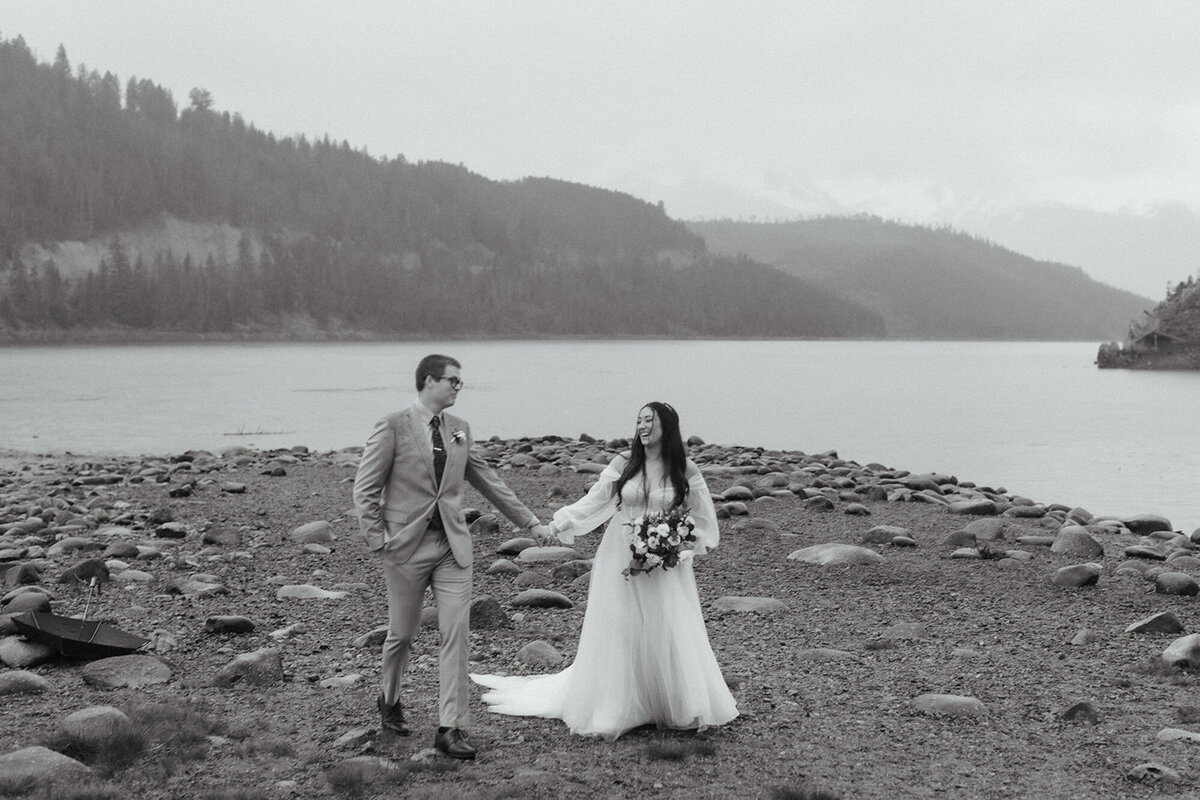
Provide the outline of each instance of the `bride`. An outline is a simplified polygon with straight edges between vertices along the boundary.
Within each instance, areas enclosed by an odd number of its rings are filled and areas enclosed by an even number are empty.
[[[687,458],[676,411],[669,405],[653,401],[640,409],[632,450],[613,459],[584,497],[556,513],[550,528],[564,545],[609,521],[593,561],[587,607],[574,663],[559,673],[535,676],[471,675],[474,681],[490,689],[482,698],[494,713],[563,719],[572,733],[613,738],[642,725],[699,730],[731,721],[738,713],[707,638],[691,558],[717,546],[720,533],[710,492],[697,466]],[[631,522],[647,512],[666,511],[685,506],[695,521],[695,549],[683,553],[675,567],[623,575],[630,562]]]

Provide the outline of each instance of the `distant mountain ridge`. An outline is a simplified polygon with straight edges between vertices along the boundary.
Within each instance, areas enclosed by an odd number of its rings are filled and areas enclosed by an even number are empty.
[[[890,337],[938,339],[999,339],[1100,340],[1120,335],[1130,320],[1154,304],[1149,299],[1096,282],[1078,268],[1035,260],[963,233],[902,224],[868,216],[823,218],[777,223],[718,221],[689,222],[689,227],[704,238],[711,252],[729,255],[740,254],[767,263],[862,304],[881,314]]]
[[[208,92],[193,89],[186,109],[154,83],[72,68],[62,47],[53,64],[38,63],[21,39],[0,42],[0,338],[119,331],[267,336],[288,329],[409,336],[559,335],[684,337],[1110,339],[1151,303],[1144,298],[1097,284],[1076,268],[1036,261],[965,235],[857,217],[770,224],[715,222],[687,224],[634,196],[546,177],[495,182],[460,165],[374,158],[342,141],[277,138],[231,113],[216,111]]]

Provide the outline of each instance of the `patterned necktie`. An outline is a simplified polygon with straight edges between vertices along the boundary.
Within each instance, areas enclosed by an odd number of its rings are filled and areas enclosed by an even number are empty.
[[[434,460],[436,483],[440,488],[446,460],[446,454],[443,439],[440,430],[440,420],[436,415],[431,419],[432,435],[432,443]]]

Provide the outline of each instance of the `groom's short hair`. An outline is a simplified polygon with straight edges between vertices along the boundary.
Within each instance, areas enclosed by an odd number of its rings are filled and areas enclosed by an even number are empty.
[[[432,354],[423,358],[419,363],[416,370],[416,387],[418,391],[423,389],[426,377],[432,377],[440,380],[444,375],[446,367],[451,366],[461,369],[461,364],[455,359],[446,355]]]

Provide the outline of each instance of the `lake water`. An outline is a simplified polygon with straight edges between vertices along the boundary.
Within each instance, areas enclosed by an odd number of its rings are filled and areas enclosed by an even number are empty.
[[[267,448],[301,445],[324,451],[363,443],[375,419],[412,400],[415,363],[427,352],[445,352],[461,360],[466,384],[455,410],[470,421],[477,438],[551,434],[608,438],[630,435],[639,406],[652,398],[670,402],[680,412],[685,432],[710,442],[818,452],[836,449],[841,457],[919,472],[940,471],[1044,501],[1080,505],[1097,514],[1159,513],[1189,532],[1200,524],[1200,373],[1099,370],[1092,364],[1097,346],[1093,343],[832,341],[502,341],[390,343],[246,343],[0,348],[0,448],[49,453],[166,455],[189,449],[220,450],[233,444]]]

